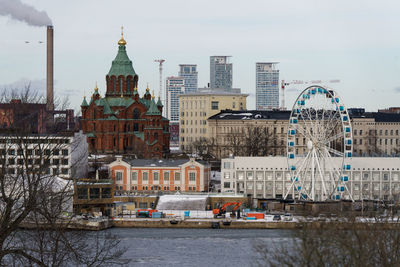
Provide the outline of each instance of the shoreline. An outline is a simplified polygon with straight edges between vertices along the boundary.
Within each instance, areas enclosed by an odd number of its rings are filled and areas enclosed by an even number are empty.
[[[25,229],[54,229],[54,227],[68,229],[66,230],[100,231],[112,228],[170,228],[203,229],[273,229],[292,230],[301,229],[305,227],[309,227],[317,229],[330,225],[335,224],[338,230],[345,229],[349,229],[355,227],[358,229],[367,229],[373,226],[381,230],[400,229],[400,222],[376,222],[366,221],[356,222],[334,221],[277,221],[255,220],[250,221],[242,220],[216,219],[164,218],[157,219],[151,218],[117,218],[115,219],[89,220],[80,220],[66,223],[60,222],[55,225],[45,224],[37,224],[33,222],[25,222],[21,223],[20,228]]]

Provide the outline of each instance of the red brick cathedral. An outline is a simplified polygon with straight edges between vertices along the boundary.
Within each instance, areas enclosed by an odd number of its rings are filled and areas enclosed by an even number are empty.
[[[126,52],[126,42],[122,36],[118,43],[119,46],[117,55],[112,64],[110,71],[106,76],[107,90],[104,98],[99,94],[97,85],[89,103],[84,99],[81,105],[82,113],[82,119],[81,123],[83,132],[87,135],[90,153],[105,153],[134,154],[139,158],[159,158],[163,157],[169,153],[169,142],[170,138],[169,127],[169,121],[161,115],[163,106],[159,97],[157,103],[147,87],[145,94],[140,98],[137,87],[138,83],[138,77]]]

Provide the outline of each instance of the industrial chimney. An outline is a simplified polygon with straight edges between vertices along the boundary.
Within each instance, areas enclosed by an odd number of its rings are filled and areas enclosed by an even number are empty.
[[[47,29],[47,92],[46,107],[47,111],[53,111],[54,109],[54,90],[53,86],[54,78],[54,67],[53,60],[54,62],[53,53],[53,26],[48,24]]]

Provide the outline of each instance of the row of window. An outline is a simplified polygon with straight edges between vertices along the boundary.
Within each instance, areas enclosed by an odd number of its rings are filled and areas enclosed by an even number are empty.
[[[19,149],[17,150],[13,149],[3,150],[5,149],[0,149],[0,154],[2,155],[6,155],[6,151],[8,155],[22,155],[25,153],[29,156],[32,155],[36,155],[38,156],[43,154],[44,155],[48,156],[52,155],[56,156],[60,155],[60,149],[43,149],[45,150],[38,149],[32,150],[34,149],[27,149],[26,152],[23,151],[25,150]],[[68,153],[68,149],[63,149],[62,148],[61,153],[64,156],[68,156],[69,152]]]
[[[59,168],[53,168],[52,170],[52,174],[54,175],[60,175],[58,174],[68,175],[69,168],[61,168],[61,172]],[[7,171],[8,174],[22,174],[20,173],[27,171],[22,168],[8,168]],[[48,175],[50,175],[51,173],[50,168],[47,168],[44,173]]]
[[[395,135],[399,135],[399,131],[398,129],[396,130],[391,129],[390,131],[390,135],[393,136],[395,133]],[[378,134],[378,130],[369,130],[369,135],[371,136],[376,135]],[[363,130],[360,130],[354,129],[354,135],[357,135],[358,132],[358,135],[363,135]],[[389,131],[387,128],[384,132],[384,135],[388,136],[389,135]],[[383,129],[379,130],[379,135],[383,135]]]
[[[156,190],[163,191],[161,190],[168,191],[180,191],[182,187],[178,186],[160,186],[154,185],[156,186],[144,186],[143,185],[142,190],[147,191],[152,190],[152,191]],[[196,186],[195,186],[188,187],[188,190],[191,191],[196,191]],[[138,187],[139,186],[133,186],[132,185],[131,190],[135,191],[139,190]],[[117,190],[123,190],[123,186],[118,186],[117,184],[116,189]]]
[[[34,165],[39,165],[43,162],[44,164],[49,165],[52,163],[54,165],[67,165],[69,164],[69,160],[67,159],[61,159],[63,160],[58,159],[54,159],[51,161],[50,159],[46,159],[42,161],[41,159],[27,159],[28,166],[29,165],[31,165],[36,164]],[[21,159],[9,158],[7,162],[8,162],[9,165],[15,165],[16,163],[19,165],[24,165],[25,160],[23,159]],[[2,164],[2,162],[0,159],[0,164]]]
[[[133,183],[136,183],[138,179],[138,172],[132,172],[131,175],[131,179]],[[163,174],[163,180],[165,181],[169,181],[170,179],[170,172],[168,171],[164,171]],[[189,181],[194,182],[192,181],[196,181],[196,173],[194,172],[189,172]],[[116,172],[116,181],[122,181],[123,179],[123,172]],[[149,179],[149,173],[147,172],[142,172],[142,180],[144,181],[148,181]],[[153,181],[158,181],[159,179],[159,172],[153,172]],[[180,172],[175,172],[174,175],[174,180],[176,181],[180,181]]]

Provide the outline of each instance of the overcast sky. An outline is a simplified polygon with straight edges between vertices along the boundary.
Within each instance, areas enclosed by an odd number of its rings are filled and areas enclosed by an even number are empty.
[[[178,65],[184,63],[197,64],[199,73],[199,88],[209,83],[209,55],[231,55],[233,66],[233,86],[241,88],[243,92],[249,93],[248,108],[255,109],[255,62],[277,61],[281,79],[293,80],[340,79],[342,83],[329,85],[340,93],[347,107],[363,107],[371,111],[390,106],[400,106],[400,1],[358,1],[340,0],[330,1],[240,0],[176,0],[130,1],[72,0],[67,1],[43,0],[20,0],[40,11],[45,11],[53,22],[55,39],[55,93],[61,95],[70,94],[73,108],[78,109],[84,94],[90,95],[97,81],[102,95],[105,91],[105,77],[117,52],[117,42],[120,37],[120,26],[124,26],[128,54],[139,77],[139,92],[143,92],[147,85],[158,94],[159,83],[158,66],[154,59],[165,58],[164,77],[178,75]],[[44,91],[46,68],[46,44],[37,42],[46,40],[46,29],[15,20],[8,16],[0,16],[0,87],[20,85],[31,81],[34,86]],[[290,107],[302,87],[296,87],[286,93],[286,105]]]

